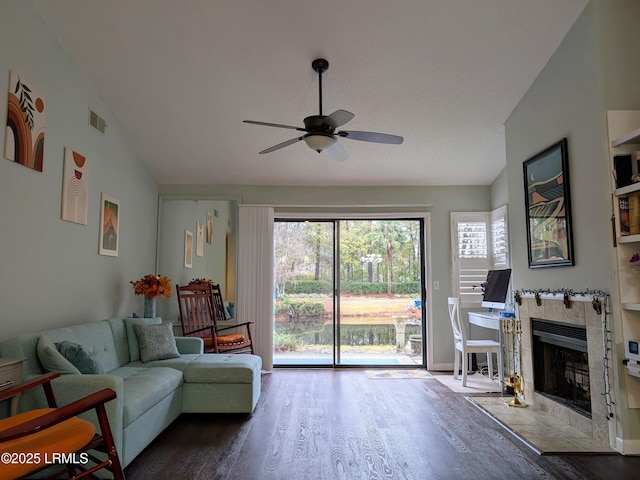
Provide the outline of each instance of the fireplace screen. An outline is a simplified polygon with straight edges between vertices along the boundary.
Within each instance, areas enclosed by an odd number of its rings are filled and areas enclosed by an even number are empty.
[[[569,407],[590,418],[591,412],[589,369],[586,334],[586,327],[532,318],[533,358],[534,383],[535,391]]]

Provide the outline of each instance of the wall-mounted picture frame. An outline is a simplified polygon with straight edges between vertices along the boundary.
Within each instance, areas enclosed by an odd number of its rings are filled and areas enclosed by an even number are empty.
[[[184,258],[184,268],[192,268],[193,260],[193,234],[190,230],[185,230],[185,235]]]
[[[207,216],[206,237],[206,241],[208,244],[212,244],[213,226],[213,216],[211,212],[207,212]]]
[[[118,256],[119,238],[119,222],[121,213],[119,200],[104,193],[101,193],[100,233],[99,244],[99,254],[109,256]]]
[[[46,101],[44,95],[34,87],[32,83],[23,79],[14,71],[10,71],[8,100],[7,117],[4,154],[7,159],[39,172],[43,172],[44,150]]]
[[[196,256],[200,257],[204,257],[204,224],[200,222],[196,222]]]
[[[527,160],[523,163],[529,268],[568,266],[574,265],[568,159],[567,139],[563,138]]]
[[[84,225],[87,225],[88,203],[88,183],[89,166],[87,158],[70,148],[65,147],[64,152],[64,164],[62,194],[62,209],[61,218],[66,221]]]

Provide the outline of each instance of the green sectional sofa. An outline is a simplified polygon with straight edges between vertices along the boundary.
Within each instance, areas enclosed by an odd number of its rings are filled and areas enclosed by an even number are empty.
[[[59,371],[64,374],[52,383],[59,405],[63,405],[103,388],[112,388],[118,397],[106,405],[109,419],[122,464],[126,466],[164,429],[182,413],[252,413],[260,396],[262,358],[248,354],[203,354],[203,341],[197,338],[175,337],[170,333],[168,341],[175,351],[167,355],[153,343],[149,343],[147,333],[162,330],[161,319],[131,318],[114,318],[106,320],[56,329],[34,334],[24,334],[0,342],[0,357],[24,357],[23,374],[26,379],[50,370]],[[24,393],[20,399],[20,412],[47,405],[41,389],[34,389]],[[77,367],[59,354],[62,342],[82,347],[83,360],[89,360]],[[155,357],[170,356],[172,358],[152,359]],[[80,373],[80,369],[96,373]],[[89,417],[93,421],[97,426],[97,419]]]

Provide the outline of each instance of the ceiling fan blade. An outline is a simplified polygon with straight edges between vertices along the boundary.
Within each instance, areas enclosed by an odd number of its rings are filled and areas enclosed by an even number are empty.
[[[271,123],[248,120],[243,120],[243,123],[255,124],[258,125],[274,127],[292,129],[300,131],[306,131],[304,128],[280,124]]]
[[[324,122],[329,125],[335,129],[345,124],[354,118],[355,115],[353,113],[343,110],[337,110],[327,117]]]
[[[336,141],[332,146],[323,151],[329,156],[335,160],[339,161],[343,161],[347,159],[347,154],[343,147]]]
[[[373,132],[357,131],[341,131],[334,134],[349,139],[370,142],[388,144],[402,144],[404,139],[400,136],[393,135]]]
[[[288,146],[296,143],[302,140],[303,140],[304,137],[300,136],[302,137],[297,137],[293,139],[280,143],[269,148],[259,152],[259,154],[263,154],[270,153],[272,152]]]

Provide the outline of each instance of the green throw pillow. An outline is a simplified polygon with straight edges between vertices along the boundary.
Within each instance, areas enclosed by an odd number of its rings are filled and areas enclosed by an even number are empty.
[[[173,332],[173,325],[170,323],[163,323],[156,325],[144,325],[138,324],[134,326],[138,339],[140,354],[140,361],[145,362],[180,357]]]
[[[95,374],[100,373],[98,365],[93,355],[89,352],[81,345],[77,343],[69,341],[65,341],[58,343],[54,343],[60,353],[83,374]]]
[[[140,360],[140,350],[138,338],[135,329],[135,325],[158,325],[162,322],[160,318],[125,318],[125,326],[127,335],[127,339],[129,348],[130,360],[132,362]]]
[[[44,369],[49,372],[58,372],[62,374],[80,374],[80,371],[59,352],[54,343],[47,336],[40,336],[37,345],[37,355]]]

